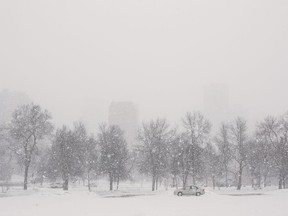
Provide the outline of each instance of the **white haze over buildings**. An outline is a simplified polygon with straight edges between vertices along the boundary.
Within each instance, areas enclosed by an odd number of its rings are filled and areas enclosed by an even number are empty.
[[[286,94],[288,90],[288,0],[244,0],[240,1],[220,0],[195,1],[187,0],[107,0],[103,1],[87,0],[51,0],[47,1],[31,0],[10,0],[0,2],[0,88],[27,93],[33,100],[49,110],[53,115],[56,124],[70,123],[76,120],[82,120],[91,126],[107,120],[109,104],[114,101],[132,101],[138,105],[141,119],[149,119],[157,116],[166,117],[172,122],[179,121],[186,111],[204,110],[204,90],[214,83],[221,83],[229,87],[229,105],[232,110],[248,110],[249,120],[254,121],[268,114],[280,114],[288,110],[288,102]]]

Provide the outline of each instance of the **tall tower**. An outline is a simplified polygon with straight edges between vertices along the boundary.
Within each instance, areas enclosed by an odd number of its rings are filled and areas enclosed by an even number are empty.
[[[131,102],[126,101],[128,102],[112,102],[110,105],[109,110],[108,121],[110,125],[117,125],[124,131],[124,135],[126,139],[128,146],[130,149],[135,145],[136,141],[137,132],[138,124],[138,110],[136,106]]]

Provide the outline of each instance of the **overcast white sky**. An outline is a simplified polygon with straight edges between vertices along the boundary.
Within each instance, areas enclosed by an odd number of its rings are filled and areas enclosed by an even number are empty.
[[[165,116],[172,120],[180,119],[185,111],[201,108],[204,87],[213,83],[227,83],[230,89],[231,105],[238,104],[249,110],[250,115],[260,117],[268,113],[277,114],[288,110],[288,0],[243,0],[239,1],[223,0],[102,0],[5,0],[0,0],[0,88],[26,92],[35,101],[51,111],[57,123],[63,123],[81,119],[95,121],[102,121],[106,119],[108,106],[111,101],[127,100],[137,102],[143,119],[158,116]]]

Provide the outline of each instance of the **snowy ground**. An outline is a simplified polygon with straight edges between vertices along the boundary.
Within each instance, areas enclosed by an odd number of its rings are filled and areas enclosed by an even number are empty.
[[[117,192],[103,192],[96,191],[89,193],[84,188],[80,189],[73,189],[68,192],[64,192],[60,189],[38,189],[40,188],[21,193],[22,190],[11,190],[8,194],[0,196],[0,216],[56,216],[60,215],[79,216],[137,216],[189,216],[193,215],[198,216],[227,216],[288,216],[288,210],[287,206],[288,200],[288,190],[260,190],[254,191],[249,189],[245,189],[240,192],[233,190],[220,190],[210,191],[209,189],[205,195],[198,197],[193,196],[179,197],[173,195],[173,190],[161,191],[154,193],[146,191],[137,190],[128,192],[123,191]]]

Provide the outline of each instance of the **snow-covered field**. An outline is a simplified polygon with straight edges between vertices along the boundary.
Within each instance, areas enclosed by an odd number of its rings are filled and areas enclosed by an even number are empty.
[[[161,191],[156,193],[140,191],[132,192],[88,192],[83,189],[74,189],[68,192],[64,192],[60,189],[35,189],[27,192],[15,191],[10,191],[6,196],[0,194],[0,216],[62,216],[66,215],[73,216],[153,216],[216,216],[283,216],[288,216],[288,190],[272,190],[260,191],[244,190],[240,192],[233,190],[224,191],[222,190],[208,191],[205,195],[198,197],[193,196],[179,197],[173,195],[173,190]]]

